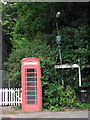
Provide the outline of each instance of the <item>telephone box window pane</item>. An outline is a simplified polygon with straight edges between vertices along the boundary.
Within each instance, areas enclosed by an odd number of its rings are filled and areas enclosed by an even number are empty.
[[[35,82],[29,82],[31,83],[27,83],[27,86],[35,86]]]
[[[27,99],[35,99],[35,96],[27,96]]]
[[[35,81],[35,78],[27,78],[27,81]]]
[[[27,72],[34,72],[34,69],[27,69]]]
[[[27,92],[27,95],[35,95],[35,92]]]
[[[36,75],[33,73],[27,73],[27,77],[32,77]]]
[[[35,101],[27,101],[28,104],[35,104]]]
[[[37,73],[27,73],[27,77],[32,77],[37,76]]]
[[[27,69],[27,72],[37,72],[37,69]]]
[[[37,100],[37,95],[36,98]]]
[[[35,90],[35,87],[27,87],[27,90]]]

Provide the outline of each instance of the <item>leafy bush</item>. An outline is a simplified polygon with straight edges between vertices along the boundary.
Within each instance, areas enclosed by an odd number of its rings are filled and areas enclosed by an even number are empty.
[[[8,60],[9,61],[4,63],[4,68],[7,72],[7,75],[4,81],[3,82],[3,87],[5,83],[9,80],[10,80],[10,83],[11,87],[21,87],[21,60],[24,58],[29,57],[30,53],[29,55],[30,52],[29,49],[30,51],[29,47],[29,43],[27,39],[23,38],[22,39],[20,35],[15,35],[15,36],[12,42],[13,46],[12,52],[11,53],[8,59]]]
[[[65,94],[65,98],[66,106],[72,108],[78,108],[79,106],[79,105],[75,91],[68,85],[66,88]]]
[[[69,108],[78,108],[79,107],[79,103],[76,101],[77,99],[74,89],[73,91],[70,86],[67,86],[66,89],[62,88],[64,87],[59,84],[56,85],[56,86],[53,84],[49,84],[51,85],[48,85],[46,90],[44,90],[44,98],[43,96],[44,102],[43,107],[46,108],[50,109],[51,110],[66,110],[64,109],[68,107]]]
[[[74,89],[75,90],[78,90],[78,74],[77,70],[71,69],[73,70],[64,70],[64,79],[66,88],[65,92],[60,84],[61,82],[61,70],[56,70],[54,66],[57,64],[60,64],[59,59],[58,50],[57,45],[55,39],[55,34],[47,35],[49,34],[43,34],[39,32],[38,32],[34,39],[30,42],[25,38],[23,38],[19,35],[17,33],[14,37],[14,41],[13,39],[12,42],[14,47],[7,62],[5,64],[6,67],[5,68],[8,72],[6,79],[10,79],[11,82],[13,87],[17,87],[18,85],[21,81],[21,60],[24,58],[31,57],[35,57],[40,59],[40,64],[42,72],[42,78],[43,98],[43,107],[46,108],[53,110],[64,110],[66,106],[67,107],[73,108],[73,107],[77,108],[79,105],[79,104],[76,100],[76,95]],[[76,35],[75,31],[77,30],[73,28],[61,28],[62,41],[63,40],[65,41],[65,45],[62,44],[61,46],[62,54],[63,64],[68,64],[66,63],[73,64],[78,63],[78,58],[80,58],[83,66],[86,63],[88,63],[87,58],[88,55],[87,50],[88,47],[84,49],[80,49],[81,45],[79,36],[78,45],[75,40]],[[80,56],[79,49],[81,53],[83,53],[85,49],[86,53],[85,55],[84,53],[81,59]],[[87,43],[87,40],[83,39],[83,43],[81,44],[85,44],[86,41]],[[72,48],[76,46],[77,48],[74,49]],[[70,86],[72,86],[72,87],[74,90],[72,90]],[[74,39],[74,43],[73,41]]]
[[[80,104],[80,107],[78,108],[83,109],[90,109],[90,104],[84,103]]]

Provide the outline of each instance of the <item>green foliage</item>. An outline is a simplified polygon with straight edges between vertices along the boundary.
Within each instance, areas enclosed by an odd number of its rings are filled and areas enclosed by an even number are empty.
[[[22,104],[18,105],[17,106],[15,109],[17,111],[21,109],[22,108]]]
[[[8,71],[5,81],[3,81],[3,83],[4,85],[6,80],[7,82],[9,78],[11,85],[11,87],[18,87],[19,86],[20,88],[21,84],[20,85],[21,81],[21,61],[24,57],[25,58],[29,57],[30,53],[29,47],[29,43],[27,39],[23,38],[21,39],[19,35],[15,35],[15,38],[12,42],[13,46],[12,53],[11,52],[9,59],[8,57],[8,62],[5,62],[4,64],[6,72],[8,69]],[[26,42],[27,40],[27,44]]]
[[[9,78],[11,82],[14,87],[18,86],[18,85],[21,81],[21,61],[23,58],[30,57],[35,57],[40,59],[40,64],[42,71],[42,78],[43,98],[43,107],[46,108],[53,110],[64,110],[66,106],[67,107],[74,108],[72,107],[78,108],[79,106],[78,102],[76,102],[76,96],[74,90],[73,91],[70,87],[66,87],[66,89],[64,92],[63,89],[60,85],[61,81],[61,79],[60,70],[57,70],[53,67],[57,64],[60,64],[58,58],[58,50],[57,46],[55,42],[55,35],[41,34],[43,33],[38,32],[35,38],[30,42],[25,38],[21,38],[21,36],[19,35],[15,35],[15,39],[12,41],[14,49],[12,51],[8,60],[9,61],[5,63],[7,71],[9,69],[6,80],[7,79]],[[70,85],[76,90],[78,87],[78,74],[77,70],[73,70],[75,69],[71,70],[68,70],[64,72],[64,76],[65,86]],[[71,47],[69,52],[68,51],[66,55],[66,51],[68,50],[68,44],[66,44],[66,46],[63,51],[63,47],[64,47],[62,44],[62,53],[63,59],[63,63],[67,63],[68,61],[66,60],[70,60],[74,65],[74,62],[76,59],[73,54],[74,50],[73,51],[73,47]],[[67,34],[68,32],[72,33],[66,28],[66,32],[64,28],[61,30]],[[86,59],[87,55],[86,53],[84,57],[83,55],[83,59]],[[69,54],[71,54],[72,51],[72,57],[69,57]],[[70,40],[72,46],[73,45],[75,44],[72,44],[72,39],[71,41]],[[66,43],[68,39],[63,38],[64,40],[66,39]],[[64,57],[63,55],[64,53],[65,55]],[[49,45],[50,43],[51,45],[51,46]],[[74,79],[73,77],[74,75]],[[68,35],[67,36],[68,38]],[[83,43],[84,45],[84,42]],[[76,84],[73,84],[74,83]]]
[[[65,98],[66,106],[68,106],[72,108],[74,107],[77,108],[79,107],[79,103],[76,101],[77,99],[75,91],[69,86],[67,86],[66,89],[65,94]]]
[[[6,5],[2,4],[2,34],[3,38],[2,36],[3,44],[7,45],[7,47],[5,49],[7,50],[6,53],[7,56],[4,57],[7,59],[7,57],[9,57],[10,52],[11,54],[12,46],[11,39],[13,38],[12,33],[16,24],[17,16],[17,9],[14,2],[8,2],[8,4],[4,4]],[[3,60],[3,62],[6,61],[6,60]]]
[[[62,56],[63,64],[79,64],[81,67],[81,70],[83,71],[82,74],[82,85],[87,85],[85,86],[89,87],[89,79],[88,74],[89,76],[89,71],[88,69],[86,73],[84,70],[84,69],[86,69],[81,66],[87,65],[88,63],[88,59],[90,52],[89,54],[88,47],[88,41],[89,37],[88,32],[90,30],[86,24],[85,26],[79,27],[76,29],[77,28],[68,27],[60,29],[60,33],[62,38],[62,46],[61,44]],[[67,69],[69,70],[64,70],[65,72],[64,71],[65,81],[67,81],[69,85],[73,84],[72,85],[74,89],[77,89],[78,85],[78,69]],[[81,61],[79,62],[78,63],[78,58]]]
[[[61,29],[61,26],[68,27],[74,26],[76,29],[79,26],[87,25],[88,23],[89,14],[88,13],[89,7],[88,3],[70,3],[66,2],[68,3],[49,2],[45,2],[37,3],[39,2],[34,3],[34,2],[25,3],[21,2],[23,3],[17,3],[16,6],[18,10],[18,14],[19,18],[18,19],[14,30],[16,34],[19,33],[26,38],[30,40],[33,39],[36,35],[38,31],[39,31],[46,34],[50,34],[54,31],[56,26],[55,25],[55,16],[57,12],[58,11],[62,12],[61,13],[60,17],[57,19]],[[76,10],[79,9],[79,11]]]
[[[80,109],[90,109],[90,104],[85,103],[81,103],[83,104],[80,104]]]
[[[58,48],[55,46],[57,46],[53,40],[55,36],[53,35],[46,35],[39,32],[33,41],[29,42],[24,38],[19,38],[19,34],[17,37],[15,37],[14,41],[12,41],[14,48],[12,51],[8,60],[9,61],[5,63],[6,69],[9,70],[7,75],[6,80],[10,79],[11,82],[13,87],[17,87],[18,85],[21,81],[21,61],[23,58],[30,57],[36,57],[40,59],[41,64],[40,64],[42,71],[42,79],[43,97],[43,107],[45,108],[57,110],[64,110],[66,106],[71,107],[71,108],[78,105],[76,103],[75,101],[76,97],[74,91],[69,87],[67,87],[66,91],[64,91],[62,86],[60,86],[60,81],[61,83],[60,76],[60,71],[55,70],[54,65],[58,63],[59,63],[57,59],[58,59]],[[52,46],[49,45],[49,39],[52,39],[51,44],[52,42]],[[67,84],[67,79],[66,82]]]
[[[61,111],[68,107],[69,108],[78,108],[79,107],[79,103],[76,101],[77,99],[74,89],[73,91],[70,86],[67,86],[66,89],[62,89],[64,88],[59,84],[57,82],[56,86],[55,84],[51,84],[49,85],[48,83],[47,88],[48,89],[44,90],[44,97],[43,98],[44,102],[43,107],[46,108],[50,109],[51,110],[61,110]]]

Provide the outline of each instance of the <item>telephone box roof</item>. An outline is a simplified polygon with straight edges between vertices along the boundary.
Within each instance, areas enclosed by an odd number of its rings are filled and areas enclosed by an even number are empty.
[[[37,58],[33,57],[28,57],[30,58],[25,58],[21,60],[22,62],[27,61],[33,60],[34,61],[41,61]]]

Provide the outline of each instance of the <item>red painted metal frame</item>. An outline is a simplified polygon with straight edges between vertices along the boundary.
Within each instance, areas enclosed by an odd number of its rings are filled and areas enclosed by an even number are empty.
[[[21,63],[22,61],[21,70],[21,76],[22,90],[22,112],[28,112],[26,111],[33,112],[41,111],[42,107],[42,87],[41,78],[40,80],[41,76],[40,61],[38,58],[30,57],[32,58],[28,58],[22,59]],[[25,69],[37,69],[37,82],[36,80],[37,84],[37,87],[36,85],[37,89],[36,91],[35,89],[35,93],[37,90],[37,100],[36,97],[36,92],[35,95],[35,101],[38,101],[36,102],[34,103],[36,104],[29,104],[25,101],[27,101],[27,96],[30,96],[28,95],[27,94],[27,89],[25,92],[25,88],[27,88],[27,84],[26,86],[27,82],[27,76],[25,77],[25,73]],[[32,63],[33,61],[33,63],[34,64],[27,64],[29,63]],[[26,85],[25,82],[25,78],[26,78]],[[29,90],[29,92],[31,91],[33,90]],[[34,63],[36,63],[38,64],[35,64]],[[34,74],[36,73],[35,71]],[[27,75],[27,71],[26,73]],[[25,94],[26,91],[26,95]],[[26,96],[26,98],[24,97]]]

